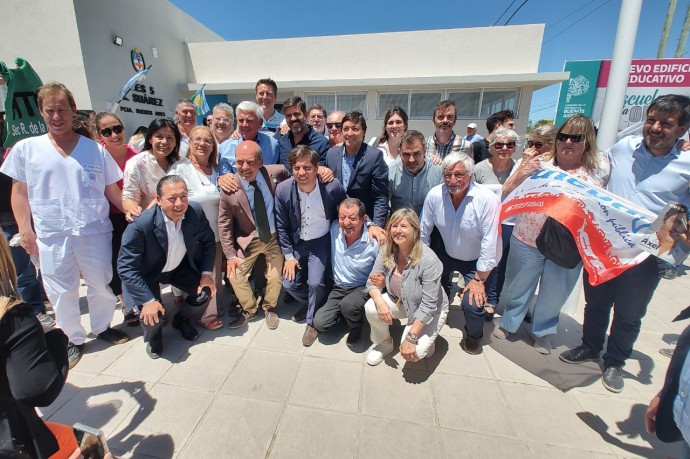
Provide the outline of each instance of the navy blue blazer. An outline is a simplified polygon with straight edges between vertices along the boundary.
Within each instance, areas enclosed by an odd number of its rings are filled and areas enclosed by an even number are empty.
[[[325,165],[326,154],[330,146],[328,139],[323,135],[317,132],[310,126],[308,126],[308,132],[298,144],[306,145],[319,154],[321,159],[320,164]],[[292,170],[287,160],[290,152],[296,145],[293,146],[293,136],[291,131],[284,135],[280,135],[280,131],[277,131],[274,137],[278,142],[277,152],[278,152],[276,164],[283,164],[292,176]]]
[[[683,440],[682,435],[674,419],[673,412],[673,406],[675,399],[678,394],[682,370],[690,349],[690,325],[682,333],[679,338],[666,374],[664,385],[659,394],[660,400],[656,418],[656,435],[661,441],[668,442],[672,442]]]
[[[363,143],[355,156],[352,173],[348,184],[343,184],[349,197],[360,199],[365,204],[367,216],[379,227],[385,226],[389,211],[389,185],[388,180],[389,172],[381,151]],[[344,146],[330,148],[327,153],[326,160],[326,166],[333,171],[335,176],[339,181],[343,182],[342,168],[343,164]]]
[[[118,258],[118,272],[131,298],[137,306],[153,298],[159,299],[158,279],[167,260],[168,240],[163,211],[157,204],[145,211],[128,226],[123,235],[121,247]],[[214,235],[207,219],[200,205],[195,202],[189,202],[189,206],[182,221],[182,231],[187,252],[187,257],[190,267],[200,272],[213,271],[216,245]]]
[[[275,195],[275,219],[278,241],[283,255],[294,254],[294,248],[300,240],[301,218],[301,212],[297,181],[292,177],[277,185]],[[324,184],[317,180],[323,202],[326,219],[332,221],[338,218],[338,206],[347,197],[344,189],[338,180],[335,179],[329,183]]]

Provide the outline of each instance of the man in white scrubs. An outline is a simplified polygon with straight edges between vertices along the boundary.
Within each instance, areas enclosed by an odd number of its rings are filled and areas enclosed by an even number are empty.
[[[52,82],[44,85],[37,91],[37,104],[48,130],[47,134],[22,140],[13,147],[0,170],[13,179],[11,202],[21,238],[21,244],[30,255],[38,255],[44,286],[55,312],[57,323],[69,338],[68,354],[71,368],[80,360],[87,332],[81,325],[79,298],[80,272],[86,282],[91,331],[99,338],[118,345],[130,339],[126,334],[110,327],[117,301],[108,285],[112,277],[111,252],[112,225],[108,217],[109,209],[108,200],[121,209],[121,192],[116,183],[122,176],[119,167],[105,149],[95,142],[72,131],[72,123],[76,110],[76,104],[70,91],[63,84]]]

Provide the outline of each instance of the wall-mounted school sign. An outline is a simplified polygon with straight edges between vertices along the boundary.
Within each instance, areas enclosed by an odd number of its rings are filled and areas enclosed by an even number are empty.
[[[146,67],[143,55],[139,49],[136,48],[131,51],[131,62],[133,67],[137,72],[142,70]]]
[[[666,94],[677,94],[690,96],[690,59],[671,58],[667,59],[633,59],[631,65],[629,79],[619,125],[619,131],[644,120],[647,108],[656,97]],[[571,116],[578,113],[592,118],[596,126],[601,118],[611,65],[610,59],[601,61],[566,61],[564,70],[570,72],[570,78],[562,83],[555,121],[559,125]]]

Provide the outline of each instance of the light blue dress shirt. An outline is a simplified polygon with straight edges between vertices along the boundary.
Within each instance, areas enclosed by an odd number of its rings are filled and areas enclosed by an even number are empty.
[[[331,242],[331,250],[333,270],[333,275],[335,284],[343,288],[364,287],[371,272],[379,250],[379,246],[376,240],[370,241],[368,230],[365,225],[361,238],[348,247],[344,236],[339,226],[338,221],[333,221],[330,228]]]

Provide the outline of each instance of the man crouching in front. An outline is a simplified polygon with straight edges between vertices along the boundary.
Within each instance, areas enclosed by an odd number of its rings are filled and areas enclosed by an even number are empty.
[[[215,242],[214,235],[199,204],[188,202],[187,186],[181,176],[171,175],[162,178],[157,185],[156,205],[144,211],[125,231],[118,259],[118,271],[122,280],[125,293],[141,311],[140,318],[144,333],[147,354],[153,359],[159,358],[162,352],[162,327],[165,323],[165,310],[162,304],[159,284],[169,284],[183,291],[188,297],[172,320],[172,327],[180,331],[185,340],[193,341],[198,338],[198,331],[189,323],[198,321],[203,313],[207,302],[216,292],[214,281],[211,275],[215,256]]]

